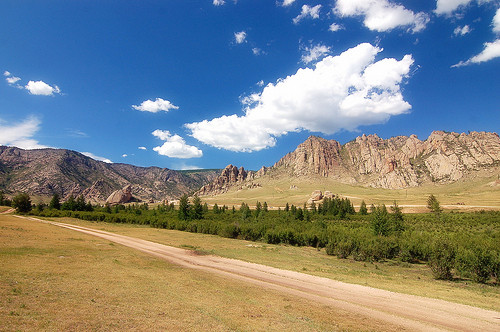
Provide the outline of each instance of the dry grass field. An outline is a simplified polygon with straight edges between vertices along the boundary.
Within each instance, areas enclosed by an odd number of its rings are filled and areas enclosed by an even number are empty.
[[[500,288],[491,285],[479,284],[464,280],[446,281],[439,281],[433,279],[430,269],[425,264],[409,264],[392,261],[381,263],[372,263],[341,259],[327,255],[324,250],[319,251],[315,248],[280,245],[272,245],[263,243],[224,238],[217,236],[152,228],[145,226],[122,224],[100,223],[93,223],[74,219],[62,218],[57,221],[104,230],[176,247],[195,250],[201,253],[213,254],[224,257],[236,259],[319,276],[341,281],[363,285],[398,292],[435,298],[500,311]]]
[[[397,326],[392,326],[298,298],[268,290],[264,292],[257,287],[205,273],[176,266],[134,250],[100,239],[50,225],[21,219],[7,215],[0,215],[0,331],[77,330],[92,330],[99,331],[122,330],[219,331],[327,331],[350,330],[396,330]],[[246,242],[234,242],[228,246],[230,240],[200,235],[121,225],[91,224],[100,228],[112,228],[117,232],[176,243],[180,246],[193,248],[205,243],[200,249],[217,252],[227,245],[228,256],[240,254],[234,249],[240,246],[252,251],[280,253],[281,249],[248,247]]]
[[[314,190],[328,191],[347,197],[356,205],[360,204],[363,199],[368,205],[384,203],[389,206],[395,200],[401,205],[420,205],[425,206],[427,198],[430,194],[434,194],[442,205],[455,205],[451,209],[459,209],[464,205],[468,206],[491,207],[500,209],[500,182],[496,173],[487,173],[483,177],[465,181],[458,181],[447,185],[429,184],[420,187],[396,190],[355,186],[340,183],[328,178],[317,176],[313,176],[294,178],[271,174],[255,180],[262,187],[250,188],[233,188],[227,193],[215,196],[203,196],[202,199],[209,204],[228,205],[237,205],[243,202],[252,205],[257,201],[266,202],[271,206],[283,207],[287,203],[303,206]]]

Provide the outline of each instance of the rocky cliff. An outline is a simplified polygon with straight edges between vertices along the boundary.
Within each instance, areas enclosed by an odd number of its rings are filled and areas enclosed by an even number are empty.
[[[440,131],[435,131],[424,141],[419,140],[415,135],[408,136],[399,136],[384,140],[376,135],[363,135],[348,143],[341,145],[333,140],[326,140],[319,137],[311,136],[294,151],[285,156],[275,164],[272,168],[283,169],[293,176],[303,176],[314,174],[337,179],[341,182],[359,185],[395,189],[418,186],[426,182],[446,183],[456,181],[474,174],[479,171],[486,169],[496,168],[500,167],[500,139],[497,133],[476,132],[458,134]]]
[[[231,188],[235,186],[250,188],[261,186],[257,183],[254,183],[253,180],[262,176],[267,173],[267,169],[264,165],[258,172],[251,171],[247,171],[242,167],[239,168],[230,164],[224,168],[220,174],[215,180],[208,184],[202,187],[196,194],[199,195],[214,195],[221,194],[227,192]]]
[[[57,193],[63,197],[84,195],[86,199],[95,202],[103,202],[113,192],[130,185],[134,197],[145,201],[171,199],[176,198],[185,193],[190,193],[198,189],[205,184],[210,182],[217,176],[218,170],[184,172],[155,167],[140,167],[124,164],[109,164],[92,159],[74,151],[58,149],[25,150],[13,147],[0,146],[0,190],[7,193],[26,192],[32,195],[50,196]]]
[[[425,183],[448,183],[477,175],[483,170],[499,171],[500,167],[500,139],[497,133],[476,132],[458,134],[440,131],[435,131],[424,141],[418,139],[416,135],[395,137],[385,140],[375,135],[363,135],[343,145],[334,140],[327,140],[313,135],[298,146],[296,150],[284,156],[269,169],[264,167],[258,172],[245,172],[244,169],[229,165],[214,182],[203,187],[198,194],[203,195],[224,193],[232,187],[259,186],[258,179],[270,171],[290,177],[298,177],[317,175],[332,178],[340,182],[349,184],[391,189],[398,189],[418,186]]]

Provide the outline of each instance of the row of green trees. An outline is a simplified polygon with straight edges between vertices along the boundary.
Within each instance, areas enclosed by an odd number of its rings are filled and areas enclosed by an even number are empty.
[[[214,205],[211,209],[196,196],[191,202],[186,195],[182,197],[178,208],[162,204],[152,209],[146,204],[107,206],[92,206],[80,197],[61,203],[56,194],[46,207],[36,206],[31,212],[41,216],[55,217],[68,216],[87,220],[150,225],[156,227],[203,233],[275,244],[285,244],[303,246],[325,247],[327,254],[364,261],[380,261],[392,259],[410,263],[426,262],[436,279],[468,278],[478,282],[498,281],[500,273],[500,212],[466,213],[443,213],[435,197],[428,199],[434,209],[432,214],[403,214],[396,201],[388,209],[385,205],[371,206],[368,210],[363,203],[357,214],[348,199],[326,199],[322,204],[299,207],[287,204],[283,210],[271,211],[266,203],[257,202],[254,209],[243,202],[239,208]],[[12,198],[12,205],[22,212],[32,208],[29,195],[21,194]]]

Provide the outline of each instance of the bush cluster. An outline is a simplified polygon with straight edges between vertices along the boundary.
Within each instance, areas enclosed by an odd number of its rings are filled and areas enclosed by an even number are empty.
[[[380,261],[392,259],[410,263],[427,263],[436,279],[468,278],[481,283],[492,282],[498,283],[500,274],[500,212],[454,213],[403,214],[396,202],[388,209],[384,206],[371,206],[371,212],[363,211],[356,213],[349,199],[327,199],[317,206],[299,207],[287,204],[284,210],[270,211],[266,203],[257,202],[253,210],[244,202],[239,209],[215,206],[211,210],[196,197],[191,203],[185,196],[181,200],[180,207],[176,209],[173,205],[160,205],[151,210],[147,204],[107,206],[95,206],[90,209],[78,199],[81,210],[62,207],[72,205],[63,202],[60,210],[54,208],[34,209],[31,213],[47,217],[72,217],[84,220],[147,225],[160,228],[217,235],[224,237],[266,242],[270,244],[282,244],[326,248],[326,253],[343,259],[350,258],[361,261]]]

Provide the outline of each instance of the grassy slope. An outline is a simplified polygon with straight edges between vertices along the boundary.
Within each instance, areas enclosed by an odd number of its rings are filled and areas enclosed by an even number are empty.
[[[345,312],[268,290],[264,291],[254,286],[173,265],[135,250],[120,246],[101,239],[50,225],[18,219],[12,216],[0,215],[0,330],[10,331],[69,330],[158,330],[225,331],[229,330],[246,331],[319,331],[364,329],[369,330],[394,330],[396,326],[390,326]],[[110,228],[146,238],[159,236],[166,241],[174,234],[181,236],[180,243],[196,243],[205,238],[181,237],[194,234],[166,232],[154,229],[116,225],[93,224],[100,227]],[[212,241],[222,240],[214,237]]]
[[[454,183],[445,185],[428,184],[420,187],[397,190],[353,186],[340,183],[328,178],[316,176],[292,178],[278,174],[270,174],[253,182],[263,186],[251,189],[244,188],[242,189],[234,188],[227,193],[215,196],[206,196],[202,197],[204,201],[210,204],[216,203],[230,205],[246,202],[252,205],[257,201],[267,201],[270,206],[284,206],[286,202],[302,206],[314,190],[330,191],[350,198],[356,206],[363,200],[369,205],[383,203],[390,205],[396,199],[400,205],[425,205],[427,197],[431,194],[436,195],[442,205],[462,203],[469,205],[494,206],[500,208],[500,185],[490,185],[498,179],[498,174],[491,174],[485,177],[467,181],[458,181]],[[297,187],[291,190],[291,186]]]
[[[426,265],[418,264],[407,264],[399,265],[394,262],[378,263],[374,264],[349,260],[342,260],[311,247],[298,247],[268,244],[223,238],[216,236],[150,228],[144,226],[120,224],[93,223],[72,219],[63,219],[67,222],[118,233],[178,247],[192,248],[222,256],[311,274],[351,283],[355,283],[398,292],[442,299],[446,300],[500,311],[500,287],[478,284],[465,281],[438,281],[433,279],[430,270]]]

